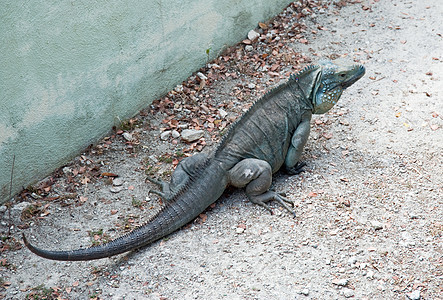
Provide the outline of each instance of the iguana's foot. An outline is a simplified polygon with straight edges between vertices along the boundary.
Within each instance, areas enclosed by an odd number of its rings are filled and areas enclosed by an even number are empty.
[[[248,195],[249,200],[255,204],[257,204],[268,210],[271,214],[273,214],[272,209],[268,206],[267,202],[274,200],[280,203],[281,207],[282,206],[290,213],[295,217],[296,217],[295,211],[293,210],[294,204],[293,202],[280,194],[273,191],[269,191],[259,195]],[[289,203],[291,206],[290,208],[288,205]]]
[[[306,164],[305,162],[299,162],[293,167],[289,168],[285,168],[285,172],[290,175],[297,175],[305,171],[303,168],[307,165]]]
[[[171,195],[170,190],[169,183],[168,183],[164,181],[155,179],[151,177],[147,176],[146,179],[147,180],[157,185],[161,188],[162,191],[150,190],[149,189],[148,193],[152,193],[157,195],[161,197],[165,202],[170,202]]]

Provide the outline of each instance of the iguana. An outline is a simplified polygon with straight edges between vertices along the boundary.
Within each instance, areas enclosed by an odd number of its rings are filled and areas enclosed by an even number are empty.
[[[344,89],[350,86],[364,75],[366,69],[361,65],[352,65],[344,66],[328,61],[323,61],[316,65],[309,65],[296,74],[292,74],[287,81],[272,89],[252,105],[250,109],[231,126],[214,152],[210,155],[198,154],[183,160],[174,171],[170,184],[160,181],[149,179],[161,186],[162,191],[157,193],[166,200],[166,205],[146,223],[123,236],[101,245],[70,251],[60,251],[42,250],[30,244],[23,233],[24,244],[34,253],[45,258],[64,261],[90,260],[104,258],[130,251],[149,244],[177,230],[194,219],[221,196],[228,185],[245,189],[248,199],[272,212],[266,203],[272,200],[277,201],[289,211],[293,212],[288,204],[293,203],[277,192],[270,190],[272,174],[283,168],[290,174],[297,174],[302,166],[299,160],[304,146],[308,138],[312,114],[323,114],[333,107],[340,97]]]

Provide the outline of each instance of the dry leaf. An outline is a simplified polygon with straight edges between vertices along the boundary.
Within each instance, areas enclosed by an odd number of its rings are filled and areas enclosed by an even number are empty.
[[[267,29],[268,27],[265,23],[259,22],[258,24],[261,29]]]

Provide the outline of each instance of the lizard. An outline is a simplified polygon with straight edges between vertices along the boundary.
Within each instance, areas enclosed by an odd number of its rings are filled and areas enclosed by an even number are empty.
[[[274,200],[296,216],[291,207],[292,202],[281,194],[270,189],[272,182],[272,175],[281,169],[290,174],[298,174],[303,166],[300,160],[303,148],[308,140],[312,115],[326,113],[337,103],[343,91],[362,77],[365,72],[365,66],[356,64],[343,65],[330,61],[321,61],[317,64],[309,65],[297,73],[291,74],[285,82],[271,89],[260,98],[239,118],[230,127],[212,154],[198,154],[182,160],[173,173],[170,183],[147,178],[161,187],[161,191],[154,192],[166,200],[166,204],[148,221],[125,235],[100,245],[72,250],[45,250],[32,245],[23,234],[24,243],[30,251],[44,258],[65,261],[78,261],[100,259],[131,251],[148,245],[174,232],[194,219],[219,198],[229,185],[239,188],[245,188],[245,194],[250,201],[263,207],[273,213],[267,202]]]

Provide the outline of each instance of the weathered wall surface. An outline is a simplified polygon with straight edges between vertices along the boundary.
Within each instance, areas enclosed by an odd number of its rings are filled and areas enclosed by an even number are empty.
[[[129,1],[41,1],[5,1],[0,13],[0,203],[8,199],[13,154],[16,156],[13,181],[13,194],[44,176],[65,163],[88,145],[95,142],[121,120],[128,118],[179,83],[207,61],[206,48],[215,57],[224,46],[235,44],[261,21],[266,20],[279,13],[291,0],[239,0]]]

